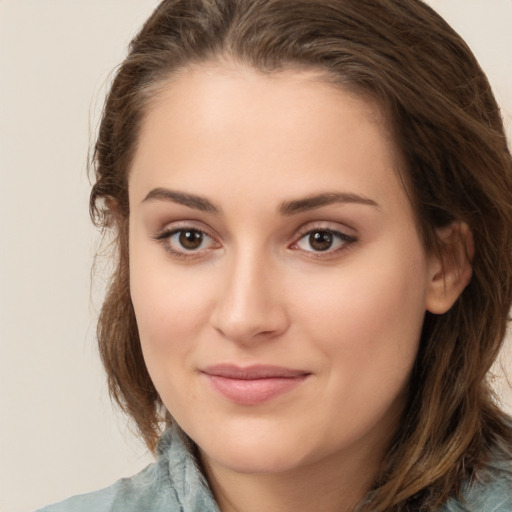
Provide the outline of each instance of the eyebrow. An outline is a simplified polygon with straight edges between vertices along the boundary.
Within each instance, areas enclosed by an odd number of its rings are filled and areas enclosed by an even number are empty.
[[[149,192],[142,202],[145,202],[153,200],[163,200],[172,202],[205,212],[220,215],[222,210],[210,201],[203,197],[188,193],[171,190],[164,188],[155,188]]]
[[[303,198],[284,202],[279,206],[278,210],[281,215],[288,216],[338,203],[345,204],[360,204],[380,208],[379,204],[373,200],[362,195],[351,193],[322,193],[313,195]],[[221,209],[209,200],[204,197],[192,194],[159,187],[151,190],[146,196],[142,202],[154,200],[161,200],[168,201],[183,205],[201,211],[218,215],[222,213]]]
[[[321,193],[296,200],[288,201],[281,204],[279,211],[282,215],[288,216],[315,209],[325,206],[337,203],[347,204],[348,203],[358,204],[372,206],[380,209],[380,205],[378,203],[371,199],[361,195],[352,193]]]

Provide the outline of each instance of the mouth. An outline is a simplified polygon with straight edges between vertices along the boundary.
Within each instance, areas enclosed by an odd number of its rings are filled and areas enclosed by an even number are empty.
[[[302,384],[311,374],[310,372],[269,365],[257,365],[246,367],[241,367],[229,364],[204,367],[200,372],[207,380],[214,390],[229,400],[240,405],[257,405],[271,400],[282,394],[290,392]]]

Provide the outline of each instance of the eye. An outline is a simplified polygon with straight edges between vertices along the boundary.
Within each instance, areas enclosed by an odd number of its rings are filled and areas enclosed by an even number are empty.
[[[167,251],[174,255],[185,257],[217,247],[217,244],[213,238],[200,229],[184,227],[186,228],[167,230],[157,236],[157,240],[162,243]]]
[[[204,244],[207,237],[203,232],[193,229],[186,230],[181,230],[176,232],[169,237],[169,241],[174,245],[178,245],[179,247],[188,251],[192,251],[200,249],[203,244]]]
[[[333,252],[342,247],[355,241],[354,237],[345,234],[337,231],[326,229],[314,229],[316,230],[311,230],[304,234],[295,244],[301,250],[309,252]]]

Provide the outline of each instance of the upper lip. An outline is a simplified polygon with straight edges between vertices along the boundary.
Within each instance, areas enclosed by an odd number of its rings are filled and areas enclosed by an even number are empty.
[[[271,365],[261,365],[261,364],[242,367],[232,364],[219,364],[202,368],[201,372],[211,376],[217,376],[227,378],[245,380],[250,380],[270,378],[293,378],[304,377],[310,374],[310,372]]]

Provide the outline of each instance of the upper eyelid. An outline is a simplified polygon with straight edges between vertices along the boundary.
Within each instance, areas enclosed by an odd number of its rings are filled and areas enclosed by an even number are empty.
[[[307,230],[296,237],[295,238],[291,245],[296,246],[300,240],[301,240],[311,233],[324,231],[332,234],[336,236],[337,234],[341,238],[346,239],[346,242],[352,242],[357,241],[357,237],[353,235],[346,233],[343,231],[334,229],[326,228],[313,228]]]
[[[197,231],[202,233],[208,236],[213,239],[217,238],[212,234],[211,230],[204,226],[204,224],[198,221],[188,220],[183,221],[175,221],[167,223],[161,228],[156,231],[154,237],[160,237],[168,236],[177,232],[186,230],[188,229]]]
[[[349,226],[338,221],[322,220],[313,220],[303,224],[298,228],[294,230],[294,232],[291,236],[291,243],[294,244],[301,238],[311,232],[317,230],[323,230],[335,233],[352,238],[357,238],[356,230]],[[189,219],[191,220],[178,220],[166,223],[163,227],[157,230],[153,234],[153,238],[164,238],[177,232],[189,229],[196,230],[202,233],[218,243],[224,238],[215,231],[207,226],[201,221]]]
[[[300,249],[298,245],[301,240],[308,235],[317,231],[326,231],[339,236],[339,238],[344,239],[340,247],[333,250],[327,250],[323,252],[309,251],[304,251],[311,257],[318,259],[334,257],[337,253],[347,251],[355,244],[359,242],[359,238],[354,229],[335,221],[312,221],[303,225],[297,230],[292,242],[288,245],[289,249],[295,250]]]
[[[213,249],[217,249],[220,245],[218,241],[204,230],[190,225],[186,225],[174,227],[168,225],[153,236],[153,239],[164,247],[164,250],[170,254],[175,258],[181,259],[183,261],[194,261],[198,259],[201,260],[207,252]],[[171,237],[187,229],[199,232],[209,238],[212,243],[213,247],[209,247],[195,250],[189,250],[177,247],[170,241]]]
[[[165,229],[159,234],[154,238],[164,243],[166,239],[170,239],[173,236],[183,231],[187,231],[187,227],[179,227],[174,229],[172,228],[165,230]],[[213,246],[219,246],[220,244],[218,240],[206,231],[198,228],[192,227],[188,227],[188,230],[192,231],[196,231],[200,233],[211,240]],[[192,252],[199,252],[202,250],[208,250],[206,249],[199,249],[196,251],[189,251]],[[169,246],[172,243],[169,241]]]
[[[345,224],[339,222],[333,221],[312,221],[304,224],[296,230],[295,237],[300,237],[305,235],[311,232],[316,230],[320,231],[322,230],[329,231],[335,233],[339,233],[343,235],[352,237],[356,237],[356,230]]]

